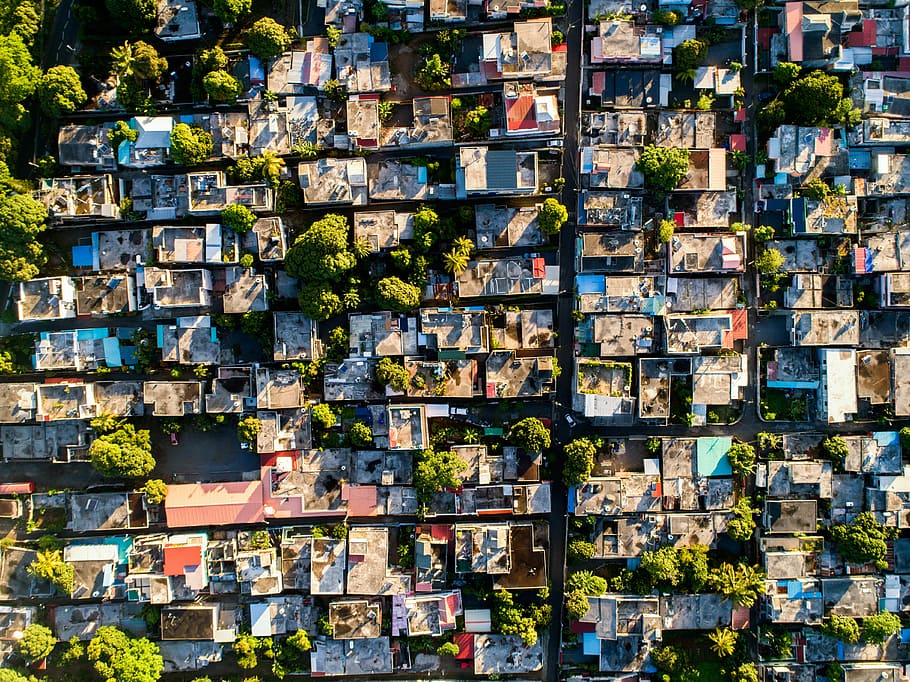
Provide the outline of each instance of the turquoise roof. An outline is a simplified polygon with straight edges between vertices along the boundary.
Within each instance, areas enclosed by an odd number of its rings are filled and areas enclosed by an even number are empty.
[[[699,476],[731,476],[733,471],[726,453],[732,444],[732,437],[701,437],[696,440],[696,471]]]

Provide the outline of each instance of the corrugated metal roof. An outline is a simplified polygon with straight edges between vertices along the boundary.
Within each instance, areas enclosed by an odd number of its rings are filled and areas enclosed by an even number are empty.
[[[489,150],[486,155],[486,181],[487,189],[500,190],[517,189],[517,167],[516,152],[512,150]]]

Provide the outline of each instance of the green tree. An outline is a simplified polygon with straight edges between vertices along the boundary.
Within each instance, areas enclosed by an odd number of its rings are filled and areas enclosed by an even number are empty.
[[[568,213],[567,208],[555,199],[551,197],[544,200],[538,215],[538,223],[541,230],[547,234],[555,234],[559,232],[561,228],[568,220]]]
[[[112,49],[111,54],[114,69],[117,74],[123,77],[133,76],[141,80],[156,80],[167,70],[167,60],[159,55],[156,49],[151,45],[141,40],[134,43],[126,42],[122,45]]]
[[[301,311],[308,317],[318,322],[326,320],[342,311],[343,307],[341,298],[334,293],[330,285],[323,283],[309,284],[303,287],[298,295],[298,300]]]
[[[459,652],[459,646],[453,642],[446,642],[439,646],[436,650],[437,655],[442,656],[450,656],[455,657]]]
[[[595,553],[596,549],[594,544],[585,540],[573,540],[568,543],[567,552],[567,558],[570,563],[580,563],[592,559]]]
[[[841,436],[835,435],[827,437],[821,441],[820,447],[825,456],[832,462],[835,470],[841,471],[849,454],[849,449],[846,440]]]
[[[197,54],[193,64],[193,76],[196,78],[201,78],[208,73],[219,70],[225,70],[229,63],[229,59],[220,46],[215,46],[211,48],[202,50]]]
[[[221,213],[221,221],[224,226],[228,227],[238,234],[246,233],[251,229],[255,223],[256,219],[255,215],[245,205],[239,204],[231,204],[223,209]]]
[[[446,271],[453,275],[457,275],[463,272],[467,269],[470,259],[469,255],[462,252],[455,248],[443,254],[443,266]]]
[[[757,667],[753,662],[746,662],[727,672],[730,682],[759,682]]]
[[[381,384],[385,386],[390,386],[394,389],[401,392],[406,391],[410,380],[410,375],[404,366],[388,357],[382,357],[376,365],[375,372],[376,380]]]
[[[308,634],[304,629],[298,630],[287,639],[287,643],[301,652],[306,652],[312,650],[312,644]]]
[[[755,266],[759,273],[766,275],[770,275],[778,273],[784,265],[784,258],[780,251],[774,248],[764,248],[755,260]]]
[[[0,36],[0,127],[8,132],[20,131],[28,122],[27,112],[20,103],[33,93],[41,75],[40,69],[33,65],[31,54],[18,33]]]
[[[26,195],[13,194],[0,196],[0,279],[12,282],[26,281],[37,276],[40,268],[46,261],[43,247],[36,237],[44,230],[47,211],[42,204]]]
[[[775,68],[774,79],[777,83],[783,87],[785,87],[798,78],[802,70],[799,65],[791,62],[779,62]]]
[[[799,189],[800,196],[816,201],[825,201],[831,192],[829,185],[823,180],[819,178],[813,178],[807,182],[804,186]]]
[[[662,583],[674,586],[678,584],[682,578],[678,552],[674,547],[666,545],[657,549],[643,552],[640,566],[642,570],[648,574],[654,584]]]
[[[332,101],[338,103],[346,101],[348,99],[348,95],[345,86],[335,79],[330,79],[323,84],[323,91],[326,97]]]
[[[287,50],[292,42],[287,29],[269,17],[265,17],[256,21],[246,34],[245,38],[247,46],[253,55],[265,60],[271,59],[278,56]]]
[[[692,70],[701,64],[707,56],[708,46],[706,42],[695,39],[687,39],[673,49],[673,60],[674,70],[678,72]]]
[[[684,148],[667,148],[648,145],[643,150],[636,164],[637,169],[642,173],[648,185],[661,192],[668,192],[673,190],[680,184],[687,174],[689,165],[689,150]]]
[[[349,434],[352,445],[356,447],[369,447],[373,445],[373,435],[371,427],[364,422],[357,420],[351,427]]]
[[[160,504],[164,502],[167,496],[167,485],[162,479],[149,479],[141,489],[145,496],[147,501],[152,504]]]
[[[74,112],[87,101],[87,95],[82,87],[79,75],[72,67],[62,65],[52,67],[41,77],[37,85],[37,92],[42,108],[49,116],[56,117]]]
[[[252,9],[252,0],[214,0],[213,7],[216,14],[222,22],[229,24],[235,23],[241,18],[249,14]]]
[[[41,27],[41,18],[39,14],[40,7],[31,0],[8,0],[3,6],[3,10],[0,14],[0,35],[17,34],[28,48],[32,47]]]
[[[251,416],[245,416],[238,424],[238,439],[242,442],[248,443],[255,450],[258,436],[261,430],[261,422],[258,418]]]
[[[259,639],[250,634],[243,633],[237,636],[232,646],[233,650],[237,657],[237,663],[240,668],[246,670],[255,668],[258,664],[257,650],[261,647]]]
[[[488,109],[484,106],[477,106],[465,114],[465,127],[469,133],[475,138],[486,138],[492,126],[492,118]]]
[[[87,659],[103,680],[121,682],[156,682],[160,678],[164,668],[164,663],[159,651],[158,645],[145,638],[134,639],[114,626],[100,626],[86,648]]]
[[[171,156],[178,165],[192,166],[202,163],[212,154],[213,148],[212,136],[200,127],[196,126],[191,126],[185,123],[178,123],[173,128],[170,135],[171,145]]]
[[[243,89],[240,81],[226,71],[222,70],[216,70],[205,75],[202,81],[205,91],[214,102],[219,102],[234,103]]]
[[[72,594],[74,583],[74,570],[73,566],[65,562],[60,550],[47,549],[36,553],[36,557],[27,568],[28,573],[40,579],[48,580],[56,590],[67,596]]]
[[[342,31],[334,26],[330,25],[326,27],[326,34],[329,47],[334,50],[337,46],[343,34]]]
[[[22,636],[17,643],[17,651],[26,661],[30,665],[47,657],[56,645],[57,640],[50,629],[38,623],[32,623],[22,632]]]
[[[589,479],[594,468],[597,449],[594,443],[588,438],[576,438],[564,447],[563,481],[567,487],[583,483]]]
[[[450,69],[448,64],[443,62],[439,54],[434,53],[427,57],[417,71],[414,79],[420,88],[426,91],[444,90],[451,87]]]
[[[416,459],[413,477],[414,486],[417,497],[422,503],[427,503],[436,492],[447,488],[454,489],[460,487],[462,482],[458,475],[467,468],[467,463],[456,454],[449,451],[438,452],[434,450],[423,450],[416,455]]]
[[[420,289],[396,276],[391,276],[378,280],[376,287],[376,299],[380,307],[399,312],[406,312],[419,307],[422,298]]]
[[[742,497],[734,506],[732,510],[733,518],[729,520],[726,529],[727,534],[734,540],[740,542],[745,542],[751,539],[756,526],[754,518],[755,514],[759,513],[758,509],[753,508],[749,497]]]
[[[737,476],[745,476],[754,473],[755,469],[756,456],[754,448],[750,444],[736,441],[731,444],[726,454],[734,474]]]
[[[566,591],[566,610],[569,620],[578,620],[584,617],[590,608],[588,598],[584,591],[578,590]]]
[[[765,575],[756,567],[743,564],[732,565],[727,562],[709,573],[708,585],[713,589],[722,594],[736,605],[750,607],[754,605],[759,595],[763,594],[765,586]]]
[[[867,617],[863,620],[862,631],[862,640],[871,644],[881,644],[885,642],[892,636],[901,631],[901,621],[900,617],[893,613],[885,611]]]
[[[277,188],[280,183],[281,170],[285,165],[285,161],[275,152],[271,150],[264,150],[259,157],[260,163],[260,173],[263,180],[272,188]]]
[[[692,545],[678,550],[679,565],[682,576],[682,583],[689,592],[697,593],[703,590],[708,581],[709,576],[708,561],[708,547],[701,545]]]
[[[676,223],[671,220],[662,220],[658,227],[658,239],[660,243],[669,243],[672,239],[675,233]]]
[[[129,33],[139,34],[144,32],[151,27],[157,16],[157,6],[155,0],[105,0],[106,7],[117,25],[126,28]]]
[[[775,232],[774,228],[770,226],[759,226],[753,232],[755,240],[758,242],[765,242],[773,239]]]
[[[892,530],[879,523],[871,512],[862,512],[856,516],[850,524],[836,524],[830,527],[830,534],[839,552],[847,561],[859,564],[874,563],[881,569],[886,568],[887,540],[892,539],[894,534]]]
[[[711,643],[711,649],[718,657],[725,658],[731,656],[735,651],[738,635],[735,631],[729,628],[716,628],[707,635]]]
[[[349,249],[348,235],[349,231],[347,219],[343,216],[336,214],[327,214],[321,219],[311,224],[309,228],[295,240],[294,244],[287,252],[285,260],[285,268],[291,276],[311,282],[336,282],[348,271],[355,267],[356,259]]]
[[[113,149],[117,150],[122,142],[126,141],[135,142],[139,136],[139,131],[130,128],[128,124],[124,121],[117,121],[114,125],[108,132],[108,139]]]
[[[510,443],[529,452],[536,452],[549,449],[551,444],[551,438],[549,429],[536,417],[527,417],[513,425],[508,436]]]
[[[608,586],[605,579],[592,573],[591,571],[585,570],[572,573],[566,580],[565,587],[566,592],[580,591],[582,593],[589,596],[599,596],[603,594],[607,591]]]
[[[328,403],[322,402],[313,406],[311,410],[311,417],[314,427],[324,430],[328,430],[334,426],[336,422],[336,416]]]
[[[859,641],[860,637],[860,628],[855,618],[846,616],[831,615],[823,624],[820,631],[827,636],[841,641],[847,643],[855,643]]]
[[[788,122],[801,125],[821,125],[838,123],[845,113],[841,108],[841,103],[844,98],[844,90],[843,85],[837,76],[820,71],[813,71],[790,83],[780,96],[785,108]]]
[[[115,431],[98,436],[89,447],[89,456],[94,467],[105,477],[120,478],[138,478],[146,476],[155,466],[155,461],[151,453],[150,435],[148,430],[136,430],[132,424],[126,423]]]

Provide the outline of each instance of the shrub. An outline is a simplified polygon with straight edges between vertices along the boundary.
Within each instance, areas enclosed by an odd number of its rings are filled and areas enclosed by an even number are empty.
[[[237,233],[246,233],[255,225],[256,217],[245,205],[239,204],[231,204],[224,208],[221,213],[221,220],[223,225],[230,228]]]

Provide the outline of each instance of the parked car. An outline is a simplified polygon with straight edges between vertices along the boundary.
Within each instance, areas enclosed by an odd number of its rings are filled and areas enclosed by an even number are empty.
[[[172,446],[176,446],[180,444],[179,443],[178,437],[176,432],[171,432],[170,435],[170,441]]]

